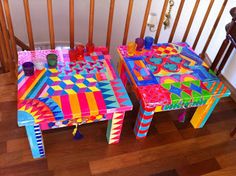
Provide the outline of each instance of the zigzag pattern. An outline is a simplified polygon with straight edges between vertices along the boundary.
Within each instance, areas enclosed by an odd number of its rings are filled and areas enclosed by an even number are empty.
[[[33,117],[36,124],[38,123],[42,123],[44,120],[51,119],[55,121],[56,120],[62,120],[64,117],[63,113],[61,109],[52,99],[48,98],[39,98],[37,99],[30,99],[19,101],[18,106],[18,110],[23,111],[29,113]]]
[[[117,101],[117,97],[116,97],[114,92],[110,83],[110,81],[100,81],[102,82],[98,82],[99,87],[102,93],[106,106],[107,109],[115,108],[119,108],[120,107],[118,102]]]
[[[125,107],[129,107],[132,106],[131,102],[127,93],[121,81],[122,80],[115,80],[111,81],[111,84],[115,94],[117,98],[117,100],[120,105],[120,107],[125,106]]]
[[[35,125],[34,126],[34,130],[36,138],[38,148],[40,155],[40,157],[44,157],[45,155],[44,145],[43,142],[42,135],[39,124]]]
[[[138,115],[134,129],[134,132],[136,136],[136,140],[137,139],[145,138],[146,136],[151,123],[155,108],[147,109],[143,110],[143,109],[140,105],[140,110]]]
[[[39,98],[37,99],[44,103],[49,107],[52,112],[54,116],[55,120],[62,120],[64,117],[64,115],[61,109],[55,101],[54,101],[50,98]]]
[[[114,113],[112,119],[108,121],[107,136],[106,134],[108,142],[110,144],[112,144],[119,143],[120,137],[121,132],[124,118],[124,113]]]

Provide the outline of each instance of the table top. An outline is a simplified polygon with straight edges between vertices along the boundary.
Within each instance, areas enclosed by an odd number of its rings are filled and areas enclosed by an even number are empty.
[[[132,109],[132,104],[124,87],[121,81],[114,70],[111,63],[111,57],[107,53],[107,49],[103,47],[97,47],[94,52],[90,54],[86,53],[84,57],[75,62],[71,62],[69,56],[69,50],[48,50],[22,51],[18,52],[18,125],[21,126],[46,123],[70,119],[75,119],[80,123],[84,123],[103,120],[108,120],[109,116],[103,116],[101,115],[117,112],[124,112]],[[45,68],[42,70],[35,70],[34,75],[32,76],[25,76],[22,67],[23,62],[33,61],[41,59],[45,64]],[[57,68],[49,69],[46,62],[46,56],[50,53],[54,53],[58,55],[58,61]]]
[[[175,104],[177,107],[179,103],[182,106],[188,106],[191,101],[192,106],[198,106],[206,103],[211,96],[223,92],[226,97],[231,93],[225,86],[219,91],[210,87],[217,87],[216,84],[222,84],[213,71],[209,70],[207,64],[191,49],[187,43],[161,43],[159,44],[153,45],[151,50],[147,50],[137,51],[133,56],[129,56],[127,52],[127,46],[122,46],[118,47],[118,52],[125,66],[136,92],[146,106],[161,106]]]

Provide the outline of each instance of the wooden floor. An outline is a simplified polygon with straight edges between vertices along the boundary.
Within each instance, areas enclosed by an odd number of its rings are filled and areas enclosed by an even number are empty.
[[[93,175],[110,176],[114,175],[135,176],[193,176],[197,175],[218,176],[236,176],[236,137],[232,138],[229,135],[230,131],[236,126],[236,103],[230,98],[222,99],[204,128],[196,130],[191,127],[189,120],[195,109],[188,110],[188,120],[184,123],[177,122],[177,117],[180,111],[166,112],[155,114],[148,136],[145,140],[140,141],[136,140],[133,132],[133,128],[137,112],[138,104],[132,94],[131,97],[135,106],[134,110],[126,114],[120,143],[116,145],[108,145],[105,136],[107,123],[103,122],[80,126],[80,130],[84,137],[82,140],[76,141],[72,140],[72,128],[67,128],[51,131],[47,131],[43,133],[46,152],[46,158],[33,161],[24,128],[18,128],[16,121],[16,87],[4,75],[5,82],[1,81],[0,75],[0,176],[62,176]]]

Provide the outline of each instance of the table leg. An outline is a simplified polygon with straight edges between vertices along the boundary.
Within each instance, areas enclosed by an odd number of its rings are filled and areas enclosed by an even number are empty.
[[[136,140],[137,139],[145,138],[147,134],[153,117],[155,110],[155,108],[151,108],[143,107],[140,103],[140,107],[137,119],[136,118],[136,123],[134,128],[134,132],[136,136]]]
[[[112,119],[108,121],[108,126],[106,135],[108,143],[111,144],[119,143],[120,137],[121,132],[124,118],[125,112],[120,112],[122,113],[114,113]]]
[[[37,159],[35,158],[41,158],[45,156],[45,152],[43,142],[42,133],[39,125],[37,124],[38,125],[26,126],[25,126],[28,138],[30,144],[31,150],[33,157],[33,158]]]
[[[216,106],[220,99],[221,98],[211,97],[206,104],[207,105],[205,105],[198,107],[191,120],[192,121],[190,121],[194,128],[202,128],[205,124],[212,112]]]

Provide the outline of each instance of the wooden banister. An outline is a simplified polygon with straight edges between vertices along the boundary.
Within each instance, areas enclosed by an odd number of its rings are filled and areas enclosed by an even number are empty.
[[[196,49],[196,47],[200,38],[204,28],[209,15],[211,10],[214,3],[214,0],[211,0],[209,4],[208,8],[205,15],[199,30],[193,45],[192,48],[195,49]]]
[[[163,22],[165,15],[167,9],[168,3],[169,0],[165,0],[163,5],[161,15],[157,29],[155,37],[154,43],[157,43],[159,38],[163,23]]]
[[[150,11],[152,0],[148,0],[147,3],[145,12],[143,22],[141,31],[140,36],[140,38],[144,38],[146,28],[147,24],[148,16]]]
[[[70,3],[69,6],[70,22],[70,47],[71,49],[74,48],[74,0],[70,0],[69,2]]]
[[[31,19],[30,15],[29,4],[28,0],[23,0],[25,12],[26,23],[27,27],[27,32],[29,43],[30,49],[33,50],[35,49],[34,44],[33,34],[32,29]]]
[[[106,46],[109,51],[110,49],[110,44],[111,38],[112,28],[113,20],[114,12],[115,4],[115,0],[110,0],[110,6],[109,15],[108,22],[107,33]]]
[[[91,44],[93,43],[93,37],[94,23],[94,12],[95,4],[95,0],[90,0],[90,6],[89,21],[89,32],[88,39],[88,43]]]
[[[1,60],[0,58],[1,62],[2,68],[4,73],[5,72],[9,71],[8,65],[7,62],[7,58],[8,58],[5,47],[4,42],[2,31],[0,26],[0,48],[1,52],[0,50],[1,54]]]
[[[125,27],[123,39],[123,44],[124,46],[127,42],[129,29],[130,23],[132,12],[133,4],[134,0],[129,0],[128,10],[127,13]]]
[[[30,47],[27,45],[25,43],[15,36],[14,38],[17,45],[21,47],[23,51],[24,50],[30,50]]]
[[[173,38],[178,24],[180,16],[181,15],[185,0],[181,0],[177,13],[174,23],[172,29],[170,36],[168,41],[169,43],[173,41]]]
[[[47,0],[48,15],[49,31],[50,41],[50,45],[51,49],[55,49],[55,42],[54,27],[53,18],[53,14],[52,10],[53,12],[52,5],[52,0]]]
[[[16,63],[18,59],[18,57],[17,52],[15,39],[14,36],[15,36],[14,33],[12,22],[10,11],[9,7],[9,3],[8,0],[4,0],[3,3],[5,11],[5,14],[7,22],[9,34],[11,45],[12,50],[13,58],[15,61]]]
[[[211,41],[216,29],[218,25],[220,20],[225,8],[228,1],[229,0],[224,0],[224,1],[219,12],[215,22],[212,28],[211,32],[209,36],[202,52],[203,55],[206,51]]]
[[[5,59],[6,63],[6,64],[8,68],[7,68],[9,71],[12,62],[13,60],[11,49],[10,42],[9,44],[9,39],[7,29],[7,27],[4,14],[2,3],[0,3],[0,23],[1,27],[2,35],[4,46],[2,46],[6,51],[6,56],[4,56],[6,60]]]
[[[184,43],[186,41],[191,28],[193,23],[193,21],[195,17],[197,10],[199,6],[200,0],[196,0],[192,13],[186,29],[184,36],[182,40]]]

